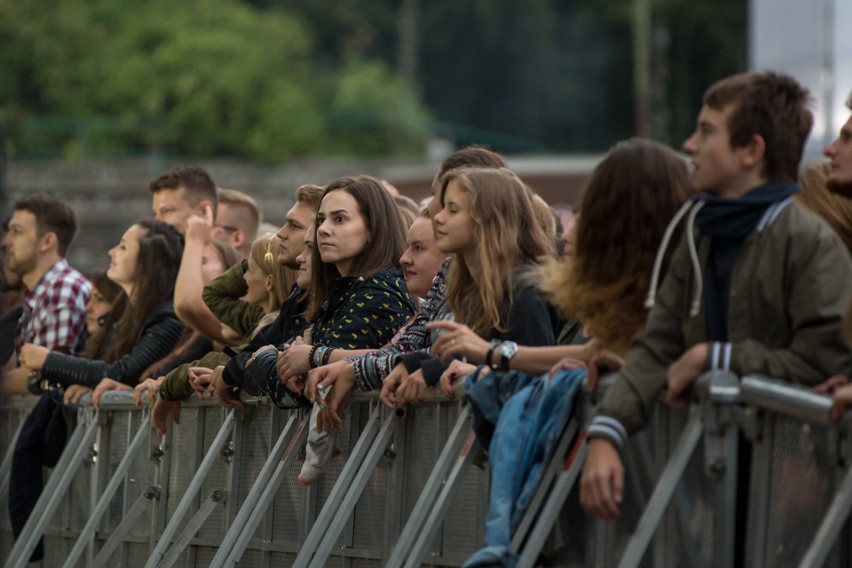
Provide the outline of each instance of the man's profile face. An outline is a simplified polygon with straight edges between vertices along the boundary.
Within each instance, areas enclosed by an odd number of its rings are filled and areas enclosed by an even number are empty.
[[[727,125],[728,117],[732,110],[732,104],[720,110],[704,105],[699,113],[695,132],[683,143],[683,150],[691,157],[691,168],[690,173],[695,190],[725,196],[727,189],[735,185],[741,173],[740,150],[731,147],[729,130]]]
[[[181,234],[185,234],[186,228],[186,221],[191,215],[199,212],[200,208],[191,204],[187,198],[185,189],[181,187],[173,189],[161,189],[154,193],[152,207],[155,219],[171,225],[177,229]]]
[[[36,268],[39,256],[39,249],[42,239],[38,234],[37,218],[32,212],[25,210],[16,210],[9,222],[9,228],[3,239],[3,246],[6,252],[6,267],[9,271],[22,276]]]
[[[841,129],[837,138],[824,149],[824,153],[830,160],[831,171],[827,183],[830,190],[847,196],[852,196],[852,117],[850,117]]]
[[[311,218],[317,213],[312,207],[297,202],[286,214],[284,224],[277,233],[279,240],[278,263],[291,269],[299,269],[296,259],[303,250],[306,231],[311,222]]]

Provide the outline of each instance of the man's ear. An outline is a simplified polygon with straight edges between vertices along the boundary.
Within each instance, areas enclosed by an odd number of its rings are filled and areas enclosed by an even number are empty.
[[[741,161],[743,166],[747,168],[752,168],[761,163],[765,159],[766,146],[765,141],[761,135],[754,134],[749,142],[742,147],[742,156]]]
[[[39,247],[40,252],[44,253],[48,252],[53,249],[58,249],[58,238],[55,232],[51,231],[47,231],[41,238],[41,243]]]
[[[247,240],[247,235],[242,229],[238,229],[238,230],[234,232],[231,241],[231,246],[239,250],[244,246]]]

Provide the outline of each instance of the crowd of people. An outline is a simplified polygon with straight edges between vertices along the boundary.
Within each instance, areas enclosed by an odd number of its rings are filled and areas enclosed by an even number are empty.
[[[621,450],[627,437],[647,427],[656,404],[687,405],[696,379],[707,370],[722,369],[741,375],[758,373],[809,386],[834,398],[836,419],[852,401],[849,307],[852,301],[852,117],[824,153],[830,160],[800,169],[804,146],[813,124],[809,93],[792,78],[776,72],[750,72],[722,79],[705,92],[695,131],[682,145],[688,160],[658,142],[636,138],[617,143],[591,173],[574,226],[562,228],[557,215],[495,152],[477,146],[459,149],[443,160],[432,183],[433,197],[418,206],[366,174],[300,187],[279,231],[259,234],[262,216],[255,201],[242,191],[219,189],[203,168],[182,166],[150,182],[153,218],[136,221],[109,252],[109,265],[86,278],[64,260],[78,228],[75,210],[57,198],[38,194],[17,200],[3,239],[1,345],[5,363],[0,396],[38,396],[15,445],[8,507],[17,538],[42,491],[42,468],[55,465],[65,446],[71,405],[90,392],[96,407],[106,391],[134,389],[136,403],[152,404],[152,424],[161,435],[178,424],[181,401],[193,396],[214,398],[227,408],[244,408],[246,396],[267,397],[280,408],[311,407],[311,430],[299,481],[310,486],[338,453],[335,440],[353,391],[375,391],[388,408],[421,403],[431,391],[470,399],[477,438],[491,457],[494,492],[508,487],[499,482],[514,426],[525,417],[512,402],[564,377],[577,377],[594,391],[601,373],[616,373],[588,426],[588,456],[581,480],[581,505],[591,516],[618,519],[625,486]],[[490,555],[471,557],[470,567],[508,562],[508,542],[490,518],[486,541]]]

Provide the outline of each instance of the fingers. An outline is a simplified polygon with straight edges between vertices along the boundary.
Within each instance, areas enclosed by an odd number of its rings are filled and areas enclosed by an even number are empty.
[[[848,383],[849,379],[845,376],[833,376],[824,382],[814,387],[814,391],[819,394],[831,394],[839,387]]]
[[[397,394],[398,389],[401,383],[402,375],[394,371],[387,377],[383,383],[383,386],[380,392],[379,398],[382,403],[390,409],[396,409],[399,405],[399,400]]]
[[[451,331],[459,329],[463,325],[456,322],[448,320],[440,320],[426,323],[426,328],[431,330],[436,329],[442,329],[447,331]]]
[[[620,515],[620,504],[623,498],[623,484],[624,478],[623,465],[615,447],[609,441],[598,439],[589,441],[588,457],[582,476],[580,490],[580,502],[586,512],[593,516],[609,520],[616,520]]]

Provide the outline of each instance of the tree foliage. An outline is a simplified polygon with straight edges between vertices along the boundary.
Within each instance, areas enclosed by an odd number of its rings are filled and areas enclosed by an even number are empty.
[[[58,147],[66,157],[88,151],[109,152],[111,148],[158,148],[179,154],[201,156],[231,155],[254,156],[268,160],[327,151],[328,147],[359,154],[417,150],[424,142],[425,114],[411,92],[381,63],[340,67],[319,66],[315,60],[315,39],[300,17],[283,11],[261,11],[244,3],[228,0],[197,0],[177,3],[160,0],[50,0],[36,3],[0,2],[0,41],[14,48],[0,51],[0,75],[9,79],[0,85],[0,119],[7,123],[13,151]],[[340,130],[340,113],[350,113],[358,119],[370,118],[372,129]]]
[[[243,156],[272,161],[309,154],[402,154],[421,151],[429,135],[430,119],[438,120],[443,133],[459,144],[481,142],[505,151],[596,151],[634,133],[633,0],[471,0],[185,0],[43,0],[39,2],[0,1],[0,125],[5,129],[13,155],[54,149],[66,157],[153,149],[186,156]],[[715,79],[745,68],[746,6],[738,0],[653,0],[652,107],[655,137],[676,144],[690,131],[702,91]],[[406,8],[417,17],[403,19]]]

